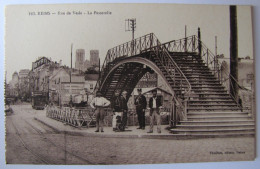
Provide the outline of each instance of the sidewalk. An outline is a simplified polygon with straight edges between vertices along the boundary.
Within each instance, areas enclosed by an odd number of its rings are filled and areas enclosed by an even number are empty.
[[[146,133],[150,130],[149,129],[150,126],[146,126],[146,129],[144,130],[137,129],[138,126],[127,126],[129,127],[125,130],[130,130],[132,131],[117,132],[113,131],[112,127],[104,127],[104,131],[103,133],[99,132],[95,132],[96,128],[97,127],[83,128],[77,128],[64,123],[60,121],[55,120],[48,117],[46,117],[45,110],[43,111],[37,111],[37,113],[34,119],[40,122],[56,131],[61,133],[66,132],[67,134],[74,135],[85,136],[106,137],[111,137],[132,138],[176,138],[176,136],[170,133],[169,132],[169,131],[165,129],[169,125],[162,125],[161,128],[161,133],[157,133],[157,127],[155,124],[154,128],[154,132],[152,133]]]

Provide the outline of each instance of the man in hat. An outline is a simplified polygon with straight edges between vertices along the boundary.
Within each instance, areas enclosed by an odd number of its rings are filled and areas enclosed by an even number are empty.
[[[137,89],[138,93],[138,96],[136,98],[134,103],[136,107],[136,112],[138,116],[139,127],[136,129],[143,129],[144,131],[145,127],[145,111],[147,104],[146,99],[144,95],[142,95],[142,89]]]
[[[90,105],[94,110],[95,108],[96,118],[96,126],[97,128],[95,132],[99,132],[99,124],[101,128],[101,132],[104,132],[103,128],[104,122],[104,108],[109,106],[110,105],[110,101],[103,97],[102,98],[102,93],[99,91],[97,91],[96,96],[92,101],[90,104]]]
[[[123,91],[122,94],[122,98],[121,102],[122,106],[121,104],[122,108],[121,106],[123,113],[122,122],[123,130],[124,130],[127,123],[127,114],[128,110],[127,101],[127,91]]]
[[[155,120],[156,118],[157,124],[157,132],[160,133],[161,133],[161,121],[160,112],[160,108],[162,108],[162,99],[157,96],[157,90],[154,90],[152,91],[153,97],[151,97],[149,101],[150,115],[150,131],[147,133],[153,133],[154,118]]]

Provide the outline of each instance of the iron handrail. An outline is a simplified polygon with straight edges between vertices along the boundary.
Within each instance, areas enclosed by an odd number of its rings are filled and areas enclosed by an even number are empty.
[[[185,93],[189,95],[191,91],[191,85],[189,81],[180,68],[170,55],[167,49],[159,42],[158,37],[157,40],[158,46],[162,47],[163,53],[164,54],[165,54],[170,61],[170,62],[167,62],[169,63],[171,62],[173,65],[173,67],[175,67],[182,77],[183,77],[187,84],[188,88],[188,89]],[[156,37],[155,34],[154,36]]]
[[[184,91],[183,98],[177,99],[176,93],[175,92],[173,98],[178,105],[184,111],[178,111],[177,113],[182,115],[182,117],[185,121],[187,118],[187,102],[189,99],[191,91],[191,85],[187,78],[176,63],[173,59],[168,52],[168,50],[160,43],[158,39],[157,40],[157,46],[151,49],[157,49],[153,51],[156,53],[160,62],[163,66],[174,83],[175,81],[175,77],[176,73],[171,70],[176,70],[180,76],[180,77],[184,79],[184,80],[183,84],[181,79],[180,89],[183,89],[184,87]],[[185,86],[186,88],[188,90],[185,90]],[[186,86],[185,84],[186,82]]]
[[[118,59],[135,55],[137,55],[150,48],[156,45],[153,40],[154,34],[152,33],[150,33],[143,36],[127,42],[117,46],[108,50],[107,54],[102,66],[100,75],[97,83],[94,90],[95,91],[99,88],[102,82],[101,81],[105,75],[109,72],[110,68],[110,64],[111,64],[117,59]]]
[[[173,70],[177,72],[181,77],[182,78],[181,83],[186,83],[186,85],[180,85],[180,89],[187,88],[185,89],[187,90],[184,89],[184,97],[187,98],[183,100],[188,101],[191,90],[191,86],[188,80],[184,74],[179,67],[171,57],[168,52],[166,48],[161,44],[156,36],[152,33],[140,37],[133,40],[117,46],[113,48],[108,50],[106,57],[104,61],[98,81],[95,87],[95,91],[100,88],[103,82],[102,81],[103,77],[105,77],[109,71],[113,66],[112,63],[118,59],[136,55],[140,54],[144,52],[153,51],[158,57],[161,63],[165,68],[165,69],[170,76],[170,77],[175,83],[175,78],[174,80],[175,75],[173,71]],[[175,101],[176,102],[186,110],[187,110],[187,106],[185,108],[176,98]],[[186,116],[187,111],[185,111],[185,118]]]
[[[217,59],[216,55],[212,54],[214,53],[210,51],[203,42],[199,40],[197,36],[195,36],[198,42],[202,43],[201,44],[202,49],[202,54],[206,52],[203,52],[203,51],[207,51],[206,54],[209,56],[205,57],[204,56],[204,61],[207,60],[210,64],[210,66],[207,66],[213,71],[215,76],[226,89],[228,93],[233,99],[237,104],[238,107],[242,108],[238,101],[239,97],[240,96],[236,95],[233,94],[236,89],[237,88],[239,88],[247,92],[248,92],[248,90],[241,86],[237,80],[233,77],[227,69],[225,69],[221,72],[219,60]],[[221,76],[219,75],[223,73],[224,73],[228,79],[228,81],[226,81],[222,82]],[[235,87],[236,84],[237,87]],[[225,84],[226,83],[228,84]]]
[[[233,86],[231,82],[232,80],[236,86],[243,90],[246,90],[241,86],[240,86],[238,81],[226,70],[225,70],[221,72],[219,60],[217,58],[206,46],[196,35],[193,35],[188,37],[177,40],[173,40],[162,44],[169,52],[189,52],[193,53],[193,52],[201,56],[201,57],[207,66],[214,74],[214,75],[219,81],[226,89],[228,93],[233,99],[237,104],[239,107],[238,100],[238,96],[234,96],[231,91],[235,90],[234,84]],[[223,72],[228,80],[222,81],[221,76],[220,76]],[[231,86],[231,90],[230,89]]]

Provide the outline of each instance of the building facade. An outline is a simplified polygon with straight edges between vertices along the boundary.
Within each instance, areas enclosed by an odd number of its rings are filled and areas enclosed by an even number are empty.
[[[84,79],[84,75],[78,74],[78,72],[76,71],[71,73],[71,80],[70,77],[70,69],[62,67],[60,67],[56,72],[55,71],[51,77],[50,75],[49,84],[49,97],[50,101],[51,101],[57,105],[68,105],[71,97],[73,102],[75,102],[75,96],[78,96],[84,89],[84,85],[85,81]]]
[[[76,51],[76,55],[75,68],[79,70],[84,71],[85,69],[84,70],[85,55],[85,50],[83,49],[77,49]]]
[[[17,72],[14,72],[12,76],[12,79],[9,83],[9,92],[10,96],[14,97],[18,97],[19,95],[19,76]]]
[[[27,97],[28,99],[30,95],[29,84],[29,74],[30,70],[28,69],[23,69],[19,71],[19,94],[23,100],[27,100]]]
[[[139,81],[137,85],[136,84],[136,88],[147,88],[156,87],[158,86],[157,81],[158,83],[158,75],[155,73],[151,73],[147,72]]]
[[[85,77],[85,83],[84,87],[87,93],[89,94],[93,94],[95,88],[99,75],[100,74],[86,74]]]
[[[36,71],[42,67],[43,66],[50,63],[52,61],[46,57],[42,56],[43,57],[39,57],[35,62],[32,62],[32,71]]]
[[[99,50],[90,50],[90,62],[91,66],[98,66],[99,64]]]

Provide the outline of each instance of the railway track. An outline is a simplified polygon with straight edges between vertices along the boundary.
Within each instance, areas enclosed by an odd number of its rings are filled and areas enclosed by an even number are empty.
[[[60,151],[64,152],[63,164],[66,164],[68,159],[71,158],[68,156],[70,156],[79,160],[84,163],[81,164],[96,164],[85,158],[83,158],[83,155],[76,154],[75,152],[68,151],[65,145],[65,148],[60,145],[59,145],[50,139],[42,132],[26,120],[22,118],[19,120],[22,120],[33,130],[42,138],[41,140],[52,146],[59,150],[56,151]],[[11,122],[20,141],[25,149],[29,151],[33,156],[44,164],[61,164],[54,161],[56,160],[54,159],[51,160],[45,157],[38,152],[34,150],[27,144],[26,143],[25,139],[22,138],[22,134],[14,123],[12,119],[10,119]],[[66,142],[64,143],[66,146]],[[66,132],[65,135],[63,136],[66,136]],[[65,140],[66,141],[66,137]]]
[[[22,138],[20,133],[17,128],[14,124],[12,120],[10,120],[12,125],[13,126],[18,137],[24,148],[30,152],[34,157],[45,164],[51,164],[51,162],[47,160],[47,159],[35,152],[30,149],[29,147]]]
[[[27,121],[25,120],[26,123],[34,130],[42,137],[44,138],[44,140],[48,141],[50,143],[54,146],[63,150],[64,152],[77,158],[84,162],[86,162],[86,164],[95,164],[90,161],[82,157],[84,155],[78,155],[63,148],[62,146],[58,145],[51,140],[47,137],[46,138],[45,134],[38,129],[36,128]]]

